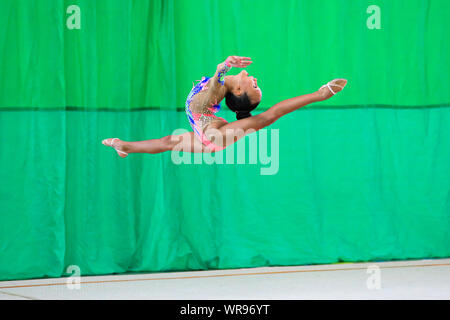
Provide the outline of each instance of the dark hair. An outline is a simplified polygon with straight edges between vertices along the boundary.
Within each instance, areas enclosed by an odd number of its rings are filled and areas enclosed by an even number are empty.
[[[251,103],[247,93],[245,91],[241,96],[237,96],[230,92],[225,95],[225,102],[229,109],[235,112],[237,120],[243,119],[251,116],[250,111],[254,110],[258,106],[259,102],[252,104]]]

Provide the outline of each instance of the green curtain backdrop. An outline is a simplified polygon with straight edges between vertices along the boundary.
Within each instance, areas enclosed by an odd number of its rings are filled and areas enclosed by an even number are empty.
[[[205,0],[1,0],[0,5],[0,280],[63,276],[70,265],[79,265],[82,275],[248,267],[443,257],[450,257],[450,43],[449,0],[308,0],[298,1]],[[139,154],[120,159],[113,150],[102,145],[100,140],[116,136],[124,140],[146,140],[171,134],[177,128],[189,129],[183,105],[194,81],[211,74],[228,55],[252,56],[254,63],[246,70],[257,77],[264,96],[258,110],[263,110],[284,99],[311,92],[335,77],[348,78],[347,88],[333,99],[303,108],[279,120],[270,128],[279,130],[278,173],[261,176],[261,170],[269,164],[174,164],[170,153],[154,155]],[[67,8],[72,5],[80,7],[81,29],[69,29]],[[369,5],[380,7],[381,29],[368,29]],[[264,139],[263,133],[256,133],[227,150],[243,147],[252,139]],[[230,121],[235,120],[224,104],[219,114]],[[225,157],[225,151],[215,155]]]

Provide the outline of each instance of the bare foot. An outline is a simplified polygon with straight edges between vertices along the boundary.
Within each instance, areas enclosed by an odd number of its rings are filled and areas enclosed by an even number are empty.
[[[347,83],[347,79],[334,79],[327,84],[321,87],[318,91],[323,101],[330,98],[336,93],[340,91],[345,87]]]
[[[110,138],[102,141],[102,145],[103,144],[106,146],[113,147],[117,152],[120,157],[124,158],[128,156],[128,153],[125,151],[128,151],[125,145],[124,141],[120,140],[116,138]]]

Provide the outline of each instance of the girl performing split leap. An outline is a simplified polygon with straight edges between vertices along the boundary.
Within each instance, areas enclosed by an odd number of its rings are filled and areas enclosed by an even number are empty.
[[[255,77],[251,76],[244,70],[237,75],[224,76],[232,67],[245,68],[252,63],[251,58],[235,56],[230,56],[222,63],[217,66],[217,70],[212,78],[204,77],[192,89],[187,98],[185,107],[187,116],[193,131],[178,135],[169,135],[158,139],[130,142],[114,138],[104,139],[102,143],[115,149],[120,157],[125,157],[130,153],[149,153],[154,154],[172,150],[201,153],[210,153],[222,150],[247,134],[257,131],[270,125],[283,116],[302,107],[312,103],[328,99],[345,87],[347,80],[343,79],[335,79],[322,86],[318,91],[279,102],[267,110],[253,117],[250,112],[256,108],[261,100],[262,94]],[[237,121],[229,122],[215,115],[220,108],[220,103],[224,98],[227,107],[236,113]]]

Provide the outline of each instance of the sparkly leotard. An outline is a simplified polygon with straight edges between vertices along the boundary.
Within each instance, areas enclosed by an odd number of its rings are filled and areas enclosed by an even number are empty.
[[[212,104],[211,101],[216,101],[218,92],[224,84],[224,74],[229,71],[231,67],[224,63],[217,71],[213,78],[204,77],[192,89],[187,98],[185,106],[186,113],[190,124],[195,134],[205,146],[214,151],[218,151],[225,148],[218,146],[209,140],[204,133],[205,127],[214,121],[219,120],[226,122],[226,120],[215,115],[220,110],[220,104]]]

